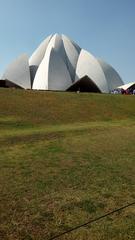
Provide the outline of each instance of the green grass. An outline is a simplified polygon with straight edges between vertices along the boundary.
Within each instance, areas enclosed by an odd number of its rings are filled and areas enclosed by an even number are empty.
[[[48,239],[52,236],[101,215],[135,200],[135,100],[134,96],[111,95],[101,94],[82,94],[50,92],[37,92],[6,89],[0,89],[0,239],[5,240],[27,240],[32,239],[37,240]],[[135,239],[135,207],[131,207],[125,210],[108,217],[94,224],[73,232],[60,238],[66,240],[84,240],[88,239],[99,240],[118,239],[120,240]]]

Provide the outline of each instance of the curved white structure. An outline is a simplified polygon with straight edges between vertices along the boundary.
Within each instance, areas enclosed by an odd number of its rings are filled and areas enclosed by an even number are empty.
[[[101,67],[96,58],[88,52],[82,49],[80,54],[79,57],[76,70],[76,81],[85,76],[86,75],[91,79],[92,79],[97,86],[99,88],[101,92],[108,92],[108,87],[106,79]]]
[[[81,48],[69,40],[69,38],[68,38],[64,35],[62,35],[62,38],[66,54],[67,58],[66,56],[67,62],[67,67],[69,70],[72,81],[74,82],[75,76],[75,72],[77,64],[78,59],[81,49]]]
[[[105,77],[106,78],[109,91],[109,92],[116,88],[116,87],[120,86],[122,81],[119,75],[113,67],[102,60],[100,59],[98,59],[98,63],[99,62],[102,69],[104,73]]]
[[[9,66],[2,79],[6,79],[19,86],[26,89],[30,88],[38,90],[58,90],[62,91],[71,90],[73,91],[78,89],[81,91],[90,91],[103,92],[107,93],[121,85],[123,85],[123,82],[117,72],[108,64],[103,61],[98,59],[91,54],[85,50],[80,48],[77,44],[64,35],[54,34],[56,35],[51,35],[45,39],[35,51],[30,58],[29,61],[25,55],[22,56],[16,61]]]
[[[46,49],[50,40],[52,36],[51,35],[47,37],[40,45],[35,51],[32,55],[29,60],[29,64],[32,65],[39,66],[45,54]]]
[[[29,70],[28,57],[26,54],[23,54],[9,65],[6,70],[2,78],[8,80],[16,85],[17,85],[22,88],[27,89],[31,89],[30,72]]]
[[[55,51],[54,48],[50,48],[49,50],[48,48],[46,54],[39,67],[36,74],[33,85],[33,89],[48,90],[65,90],[71,86],[72,84],[72,82],[68,71],[66,65],[62,59],[59,55],[58,52]],[[59,68],[59,72],[58,70]]]

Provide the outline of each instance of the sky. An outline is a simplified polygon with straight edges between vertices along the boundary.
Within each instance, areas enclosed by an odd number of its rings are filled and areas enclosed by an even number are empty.
[[[85,49],[90,52],[95,56],[104,60],[113,66],[119,73],[125,83],[135,81],[135,0],[0,0],[0,76],[3,74],[8,64],[10,63],[20,55],[26,52],[29,57],[38,46],[48,35],[57,33],[66,35],[76,42],[80,47]]]

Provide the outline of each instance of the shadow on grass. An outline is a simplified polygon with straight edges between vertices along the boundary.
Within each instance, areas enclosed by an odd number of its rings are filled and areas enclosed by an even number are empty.
[[[100,208],[104,209],[105,205],[102,203],[95,203],[95,201],[94,201],[90,199],[91,200],[83,200],[79,202],[73,202],[62,206],[62,211],[71,211],[75,209],[81,210],[86,212],[90,214],[95,213],[96,213],[97,209]]]

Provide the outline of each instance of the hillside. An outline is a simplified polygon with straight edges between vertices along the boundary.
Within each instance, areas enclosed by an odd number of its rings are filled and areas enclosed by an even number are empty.
[[[28,239],[37,240],[49,239],[57,234],[118,208],[135,201],[135,131],[135,97],[118,95],[96,94],[60,92],[49,92],[16,90],[12,89],[0,89],[0,214],[0,239],[5,240],[30,240]],[[84,240],[88,239],[99,240],[117,239],[121,240],[134,239],[135,233],[135,205],[124,210],[107,217],[89,226],[77,230],[69,234],[64,235],[58,239],[67,240],[72,240],[76,239]]]
[[[28,122],[32,124],[62,124],[82,122],[100,121],[121,120],[131,119],[135,119],[135,100],[134,96],[126,95],[128,96],[118,95],[99,94],[81,93],[80,94],[65,92],[54,92],[32,91],[28,91],[8,89],[0,89],[0,105],[1,117],[11,117],[24,121]]]

